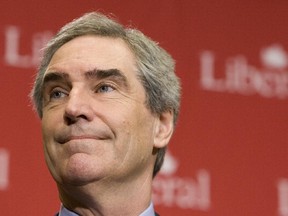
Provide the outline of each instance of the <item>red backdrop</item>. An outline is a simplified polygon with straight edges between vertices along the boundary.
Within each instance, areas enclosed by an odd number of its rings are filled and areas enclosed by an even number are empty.
[[[16,0],[2,2],[0,9],[0,72],[2,78],[0,96],[1,100],[0,113],[0,215],[52,215],[60,208],[56,187],[46,168],[42,151],[40,124],[36,116],[32,111],[28,97],[39,60],[39,48],[64,24],[88,11],[98,10],[115,14],[123,24],[135,26],[157,41],[173,55],[177,62],[177,73],[182,80],[183,94],[180,118],[176,132],[169,147],[169,151],[162,171],[154,183],[154,201],[156,209],[161,215],[232,216],[288,216],[288,137],[287,133],[288,111],[288,2],[284,0],[271,1],[193,0],[140,1],[68,0],[35,0],[25,1]]]

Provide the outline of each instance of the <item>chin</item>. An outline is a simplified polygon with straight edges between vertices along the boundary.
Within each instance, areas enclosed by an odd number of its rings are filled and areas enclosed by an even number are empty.
[[[77,186],[81,186],[98,180],[101,179],[101,171],[98,169],[102,167],[94,161],[91,157],[87,157],[87,155],[81,154],[75,154],[69,158],[61,176],[61,180],[63,184],[68,184]]]

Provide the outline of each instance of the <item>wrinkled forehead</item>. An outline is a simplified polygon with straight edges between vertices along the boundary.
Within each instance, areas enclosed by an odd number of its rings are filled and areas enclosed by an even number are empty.
[[[45,73],[50,70],[56,67],[68,67],[72,64],[79,69],[83,69],[84,71],[91,70],[95,68],[105,69],[118,68],[124,71],[137,69],[136,64],[136,59],[134,54],[130,48],[124,40],[120,38],[102,37],[97,36],[93,35],[86,35],[75,38],[61,46],[54,54],[51,59],[46,69]]]

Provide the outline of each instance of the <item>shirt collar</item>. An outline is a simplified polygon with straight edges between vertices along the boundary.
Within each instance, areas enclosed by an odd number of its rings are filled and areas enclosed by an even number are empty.
[[[74,212],[71,211],[67,209],[62,205],[61,206],[61,210],[60,208],[59,216],[80,216]],[[140,216],[155,216],[154,210],[153,203],[151,202],[148,208],[139,215]]]
[[[60,208],[59,215],[57,216],[77,216],[79,215],[65,208],[64,205],[61,205],[61,210]]]

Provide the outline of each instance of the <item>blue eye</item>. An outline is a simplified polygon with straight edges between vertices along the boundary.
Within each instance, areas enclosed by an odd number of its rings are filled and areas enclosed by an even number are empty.
[[[108,85],[103,85],[98,88],[97,92],[102,93],[104,93],[114,91],[114,88]]]
[[[67,94],[62,91],[58,90],[53,90],[55,91],[52,91],[50,95],[50,99],[59,99],[67,96]]]

